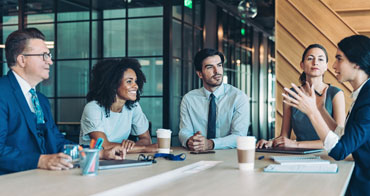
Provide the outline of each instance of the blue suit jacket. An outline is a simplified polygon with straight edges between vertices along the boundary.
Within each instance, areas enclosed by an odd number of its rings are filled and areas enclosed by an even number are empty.
[[[350,115],[345,126],[345,133],[336,145],[329,154],[332,157],[337,160],[341,160],[347,157],[351,152],[355,161],[355,167],[351,179],[347,192],[353,195],[370,195],[370,97],[370,80],[365,83],[365,84],[361,90],[354,105]]]
[[[36,128],[36,117],[34,113],[32,113],[19,85],[12,71],[9,71],[7,76],[0,78],[0,175],[3,174],[37,168],[38,161],[41,154],[40,137]],[[37,93],[44,115],[45,125],[45,142],[46,154],[52,154],[64,151],[63,150],[63,145],[67,143],[73,143],[63,138],[64,137],[57,128],[53,119],[52,116],[48,99],[40,93]]]

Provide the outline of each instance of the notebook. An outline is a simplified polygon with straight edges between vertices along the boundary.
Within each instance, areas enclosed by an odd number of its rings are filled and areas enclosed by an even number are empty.
[[[296,154],[307,154],[321,152],[323,151],[323,149],[319,149],[303,148],[299,148],[281,147],[274,147],[272,148],[256,148],[256,152],[260,152],[275,153],[279,153]]]
[[[302,155],[294,156],[289,155],[287,156],[271,156],[271,160],[272,158],[275,162],[280,164],[281,165],[292,165],[303,164],[307,165],[312,164],[330,164],[330,161],[321,159],[319,156]]]
[[[336,173],[338,172],[338,168],[337,164],[305,164],[287,165],[275,164],[271,164],[264,168],[264,172],[293,173]]]
[[[99,163],[99,170],[112,169],[119,168],[134,167],[151,165],[153,163],[150,161],[142,161],[126,159],[124,160],[100,160]]]

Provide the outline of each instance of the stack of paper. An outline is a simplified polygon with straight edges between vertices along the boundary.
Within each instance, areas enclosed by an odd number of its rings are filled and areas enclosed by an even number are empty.
[[[276,163],[280,163],[278,164],[271,164],[267,166],[264,170],[266,172],[286,172],[311,173],[336,173],[338,170],[337,164],[331,164],[330,161],[321,159],[319,156],[273,156],[271,157]]]

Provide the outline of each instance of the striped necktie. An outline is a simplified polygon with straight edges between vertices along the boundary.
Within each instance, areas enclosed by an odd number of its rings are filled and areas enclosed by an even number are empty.
[[[34,108],[37,119],[37,124],[44,124],[45,120],[44,122],[44,117],[41,106],[40,105],[38,98],[36,94],[36,92],[32,87],[29,92],[30,92],[32,96],[31,97],[33,108]]]

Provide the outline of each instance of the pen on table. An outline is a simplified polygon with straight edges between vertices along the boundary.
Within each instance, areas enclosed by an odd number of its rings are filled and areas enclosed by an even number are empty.
[[[259,160],[265,159],[264,158],[263,154],[262,156],[258,157],[258,161]]]

